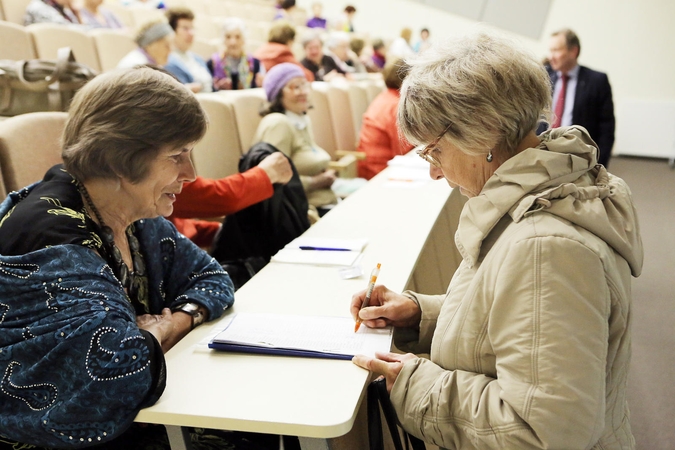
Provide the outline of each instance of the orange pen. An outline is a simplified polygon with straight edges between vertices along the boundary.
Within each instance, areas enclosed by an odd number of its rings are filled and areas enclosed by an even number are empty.
[[[362,309],[368,306],[372,293],[374,287],[380,270],[381,265],[382,264],[378,263],[371,273],[369,283],[367,289],[366,296],[361,306],[361,310]],[[355,327],[355,332],[357,332],[361,324],[361,319],[357,316]]]

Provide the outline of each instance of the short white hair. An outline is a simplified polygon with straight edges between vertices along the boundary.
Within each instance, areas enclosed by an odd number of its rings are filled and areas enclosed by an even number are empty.
[[[326,48],[332,49],[336,47],[341,44],[345,44],[349,45],[350,39],[349,34],[343,31],[335,31],[331,32],[326,42]]]
[[[223,35],[231,31],[236,30],[241,31],[242,36],[245,37],[246,30],[246,26],[244,21],[240,18],[235,17],[231,17],[222,20],[222,31]]]
[[[304,48],[311,42],[315,40],[319,41],[321,45],[323,45],[323,41],[321,37],[321,33],[318,31],[311,29],[306,32],[303,35],[301,42],[303,48]]]
[[[399,128],[409,142],[416,145],[427,144],[435,139],[448,127],[443,139],[468,154],[486,154],[493,150],[507,158],[511,156],[527,134],[535,130],[540,122],[547,120],[550,116],[551,86],[547,72],[534,56],[509,39],[482,28],[468,35],[436,45],[408,61],[411,69],[402,86],[398,114]]]

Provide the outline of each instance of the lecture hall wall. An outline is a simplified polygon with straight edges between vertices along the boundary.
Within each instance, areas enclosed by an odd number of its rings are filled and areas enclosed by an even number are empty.
[[[674,113],[675,109],[675,59],[673,52],[675,45],[675,1],[669,0],[551,0],[548,14],[543,24],[541,36],[538,40],[511,33],[539,58],[547,55],[549,33],[563,27],[569,27],[575,30],[580,38],[582,46],[580,64],[608,73],[613,89],[618,121],[617,126],[626,129],[623,110],[631,109],[634,102],[655,105],[645,110],[657,115]],[[353,4],[357,9],[355,27],[357,31],[369,30],[372,36],[394,39],[402,27],[408,26],[414,30],[413,40],[417,40],[420,27],[429,27],[434,42],[466,31],[478,22],[409,0],[323,0],[325,15],[330,18],[339,15],[346,4]],[[312,0],[298,0],[298,5],[306,8],[311,13]],[[510,0],[516,2],[525,2],[529,0]],[[669,124],[670,118],[664,121]]]

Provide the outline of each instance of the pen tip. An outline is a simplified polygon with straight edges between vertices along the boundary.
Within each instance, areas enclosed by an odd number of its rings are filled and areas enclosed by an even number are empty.
[[[360,322],[356,322],[354,330],[355,333],[358,332],[359,328],[361,323]]]
[[[381,265],[379,262],[377,265],[377,269],[380,269]]]

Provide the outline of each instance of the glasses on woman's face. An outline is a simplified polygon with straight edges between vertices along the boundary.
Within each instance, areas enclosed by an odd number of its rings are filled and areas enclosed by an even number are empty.
[[[310,86],[309,82],[305,81],[302,81],[298,82],[292,82],[286,85],[285,88],[292,92],[296,93],[301,92],[305,92],[309,91]]]
[[[442,138],[449,130],[452,124],[449,124],[437,138],[429,144],[417,150],[416,153],[423,159],[434,166],[440,168],[441,164],[437,157],[432,154],[433,150],[435,149]]]

